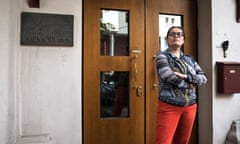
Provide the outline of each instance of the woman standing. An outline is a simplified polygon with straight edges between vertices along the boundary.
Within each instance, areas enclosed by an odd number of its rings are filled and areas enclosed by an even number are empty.
[[[174,26],[168,30],[166,39],[168,44],[168,49],[164,51],[157,54],[156,60],[156,64],[159,83],[159,95],[156,126],[156,144],[171,144],[172,142],[175,144],[188,144],[191,134],[193,125],[195,118],[197,108],[196,99],[197,98],[196,91],[196,87],[203,84],[206,84],[207,78],[205,73],[194,59],[192,56],[184,54],[181,49],[184,43],[185,37],[184,29],[182,27]]]

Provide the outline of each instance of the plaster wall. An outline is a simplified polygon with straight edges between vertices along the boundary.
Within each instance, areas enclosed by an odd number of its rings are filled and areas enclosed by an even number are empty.
[[[13,34],[17,35],[18,42],[15,46],[17,47],[17,69],[18,88],[17,97],[17,111],[19,116],[17,119],[17,128],[18,136],[24,136],[44,134],[48,134],[53,140],[53,142],[60,144],[80,144],[82,139],[81,132],[81,62],[82,28],[82,0],[54,0],[48,1],[44,0],[40,0],[40,8],[29,8],[26,0],[21,0],[18,2],[18,11],[15,16],[18,20],[15,25],[19,29]],[[22,11],[27,12],[45,13],[56,14],[69,14],[74,16],[74,44],[72,47],[54,46],[28,46],[19,44],[20,24],[20,15]]]
[[[15,21],[12,18],[15,12],[14,7],[13,0],[1,0],[0,3],[0,31],[1,29],[0,36],[0,63],[1,67],[0,72],[0,142],[4,144],[12,144],[15,142],[16,138],[16,118],[15,107],[16,109],[15,100],[16,97],[15,92],[15,72],[14,70],[15,66],[14,61],[15,61],[13,52],[14,50],[14,44],[16,40],[16,38],[13,33],[14,29],[12,23]]]
[[[216,72],[216,61],[233,61],[240,62],[239,56],[240,50],[239,46],[240,28],[240,23],[236,23],[236,1],[234,0],[224,1],[226,0],[213,0],[213,6],[212,10],[213,16],[212,46],[213,68],[213,98],[213,138],[215,144],[219,144],[224,143],[227,133],[230,127],[233,120],[240,120],[240,115],[239,111],[240,107],[240,93],[232,94],[220,94],[216,92],[217,85]],[[223,51],[221,47],[221,43],[225,40],[230,40],[229,48],[226,53],[228,54],[226,58],[223,57]]]

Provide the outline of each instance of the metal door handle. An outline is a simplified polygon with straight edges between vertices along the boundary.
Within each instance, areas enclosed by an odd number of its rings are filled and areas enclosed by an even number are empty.
[[[138,96],[142,96],[143,91],[142,93],[142,87],[140,86],[138,86],[136,90],[137,97]]]
[[[153,85],[153,88],[156,88],[158,86],[155,82]]]
[[[156,55],[154,55],[152,57],[154,61],[156,59]]]
[[[134,73],[134,87],[136,91],[136,95],[138,96],[142,96],[143,95],[143,91],[142,87],[137,85],[138,72],[137,63],[138,55],[136,55],[142,53],[142,50],[135,49],[131,51],[133,52],[132,53],[136,54],[133,56]]]
[[[137,87],[137,77],[138,73],[137,68],[137,60],[138,56],[136,54],[133,58],[134,62],[134,86],[137,90],[138,85]]]
[[[156,88],[158,85],[154,82],[152,86],[152,88]],[[153,55],[152,57],[153,61],[155,61],[156,59],[156,55]],[[153,62],[153,71],[157,71],[155,69],[155,63]],[[153,81],[155,81],[155,75],[154,77],[155,73],[154,72],[153,77]]]

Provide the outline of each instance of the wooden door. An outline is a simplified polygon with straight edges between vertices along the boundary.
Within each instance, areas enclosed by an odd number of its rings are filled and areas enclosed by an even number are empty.
[[[145,89],[144,85],[145,81],[144,67],[145,63],[144,58],[145,54],[144,45],[144,0],[85,0],[84,3],[84,59],[84,108],[84,144],[144,144],[144,137],[145,123],[144,119],[145,109],[144,105],[145,99]]]
[[[179,25],[183,26],[186,34],[186,37],[184,45],[184,53],[193,55],[196,59],[196,52],[197,48],[196,39],[196,25],[197,27],[196,20],[196,0],[146,0],[146,33],[145,32],[146,40],[146,144],[154,144],[155,136],[155,128],[157,105],[157,96],[158,98],[157,89],[157,78],[155,68],[155,63],[154,58],[156,53],[159,49],[163,50],[167,48],[164,48],[161,43],[164,43],[166,34],[167,27],[169,27],[172,25]],[[197,144],[197,135],[196,122],[192,134],[191,140],[191,144]],[[174,18],[180,19],[180,24],[177,20],[173,21],[173,17]],[[162,16],[167,19],[161,21],[160,18]],[[160,36],[162,32],[164,34],[161,36]]]
[[[185,29],[187,37],[185,41],[184,52],[196,56],[196,20],[195,12],[196,2],[193,0],[103,0],[84,0],[83,5],[84,13],[83,40],[83,56],[84,66],[83,77],[84,81],[83,86],[83,140],[84,144],[154,144],[155,136],[155,125],[158,89],[157,88],[157,78],[155,66],[154,56],[161,47],[160,44],[159,27],[162,25],[159,20],[159,14],[176,15],[181,17],[181,22]],[[191,143],[193,144],[197,143],[196,130],[194,130]],[[103,20],[105,15],[112,14],[113,15],[110,21]],[[115,19],[121,27],[115,27]],[[121,24],[123,20],[125,24]],[[124,27],[124,30],[119,30]]]

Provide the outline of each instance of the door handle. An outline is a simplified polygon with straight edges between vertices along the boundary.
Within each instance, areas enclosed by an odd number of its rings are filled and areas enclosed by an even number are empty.
[[[138,70],[137,67],[137,60],[138,56],[136,54],[133,58],[134,62],[134,87],[136,91],[136,95],[138,96],[142,96],[143,92],[142,87],[137,85]]]
[[[153,85],[153,88],[156,88],[158,86],[155,82]]]
[[[154,61],[156,59],[156,55],[154,55],[152,57]]]
[[[137,83],[138,72],[137,63],[138,55],[136,55],[142,53],[142,50],[138,49],[133,49],[131,52],[135,54],[133,57],[134,71],[134,88],[137,89],[138,88]]]
[[[139,85],[136,89],[136,95],[138,96],[142,96],[143,91],[142,93],[142,87],[140,86]]]
[[[134,86],[137,90],[138,85],[137,87],[137,77],[138,73],[137,68],[137,60],[138,56],[136,54],[133,58],[134,62]]]
[[[155,73],[156,75],[155,71],[156,73],[155,67],[156,69],[155,65],[156,55],[154,55],[152,56],[153,62],[153,72],[154,70],[153,79],[153,83],[152,88],[156,89],[155,88],[159,85],[156,83],[155,82]]]
[[[140,50],[135,50],[137,49],[133,50],[132,49],[132,53],[136,54],[133,56],[134,73],[134,87],[136,91],[136,95],[138,96],[142,96],[143,95],[143,91],[142,87],[137,85],[138,72],[137,63],[138,55],[136,55],[142,53],[142,51]]]

